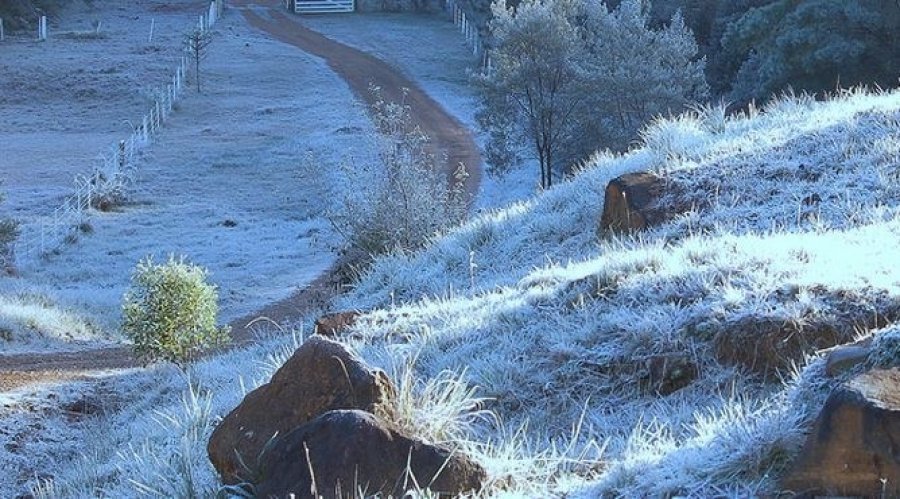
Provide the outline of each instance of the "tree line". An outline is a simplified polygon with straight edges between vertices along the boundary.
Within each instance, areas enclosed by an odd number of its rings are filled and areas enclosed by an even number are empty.
[[[559,173],[599,149],[626,150],[642,126],[655,116],[680,112],[690,105],[716,100],[738,107],[790,91],[820,93],[858,84],[896,87],[900,76],[900,0],[657,0],[654,4],[647,0],[525,0],[514,2],[500,0],[492,2],[484,29],[492,49],[492,72],[476,78],[482,91],[479,122],[489,137],[486,155],[492,170],[499,172],[518,161],[520,154],[534,155],[540,165],[542,187],[550,187]],[[485,10],[484,0],[469,0],[468,9]]]

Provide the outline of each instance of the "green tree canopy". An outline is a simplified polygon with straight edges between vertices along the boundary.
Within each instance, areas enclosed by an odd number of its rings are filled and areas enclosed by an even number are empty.
[[[770,4],[750,9],[728,27],[722,38],[723,55],[729,59],[744,61],[734,76],[731,97],[737,101],[766,97],[791,87],[796,90],[817,92],[864,83],[895,86],[900,75],[900,5],[896,0],[779,0]]]

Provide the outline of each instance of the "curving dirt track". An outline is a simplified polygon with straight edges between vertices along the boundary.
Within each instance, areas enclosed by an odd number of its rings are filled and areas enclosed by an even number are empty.
[[[372,84],[380,88],[385,102],[406,102],[410,107],[415,122],[431,140],[438,158],[446,157],[446,172],[450,177],[461,162],[470,171],[465,183],[466,190],[473,199],[479,187],[481,161],[479,149],[469,130],[423,91],[415,83],[381,60],[369,54],[330,39],[304,26],[299,17],[283,12],[278,1],[267,2],[269,9],[260,9],[262,2],[246,0],[233,2],[243,13],[250,25],[265,32],[275,39],[294,46],[325,60],[331,69],[346,81],[359,99],[371,105],[374,101],[369,89]]]
[[[303,26],[298,17],[284,13],[279,1],[235,0],[232,5],[240,10],[250,25],[276,39],[322,58],[345,81],[360,100],[372,105],[371,85],[380,86],[384,100],[397,102],[404,101],[410,106],[415,123],[431,138],[431,145],[438,158],[446,158],[443,168],[449,180],[460,162],[465,164],[469,173],[464,185],[471,198],[476,195],[480,181],[481,160],[479,150],[469,130],[410,80],[395,69],[373,56],[330,39]],[[0,393],[38,383],[87,378],[93,372],[141,367],[127,347],[113,347],[78,352],[0,356]],[[236,345],[253,340],[248,324],[260,316],[281,323],[319,309],[339,292],[335,265],[316,279],[306,288],[286,299],[272,304],[231,324]]]

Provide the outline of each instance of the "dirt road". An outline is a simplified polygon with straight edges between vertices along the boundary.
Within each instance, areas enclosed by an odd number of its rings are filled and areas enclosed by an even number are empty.
[[[250,25],[265,32],[276,39],[322,58],[340,77],[346,81],[359,99],[373,105],[372,85],[379,87],[384,100],[390,102],[404,102],[409,105],[415,122],[431,140],[438,158],[447,157],[445,166],[449,177],[460,163],[464,164],[469,172],[464,186],[472,199],[476,195],[480,181],[481,159],[479,149],[468,129],[430,97],[415,83],[387,64],[374,56],[332,40],[304,26],[300,17],[283,12],[279,2],[267,2],[270,8],[260,9],[261,2],[239,0],[234,3],[240,8]]]
[[[334,41],[303,26],[299,17],[284,13],[279,1],[261,1],[237,0],[232,5],[240,10],[250,25],[276,39],[322,58],[350,87],[360,100],[371,105],[373,97],[369,91],[370,85],[380,86],[384,100],[396,102],[403,100],[409,105],[415,122],[430,137],[437,158],[446,158],[443,168],[449,179],[460,163],[466,164],[469,175],[465,182],[466,191],[474,198],[480,182],[481,161],[479,151],[470,131],[409,79],[384,62],[366,53]],[[127,348],[116,347],[76,352],[0,356],[0,392],[40,383],[83,378],[99,371],[140,367]],[[308,287],[286,299],[272,304],[246,317],[233,321],[231,325],[236,345],[252,340],[252,333],[247,327],[248,323],[259,316],[281,323],[316,310],[329,301],[338,291],[334,267],[313,281]]]

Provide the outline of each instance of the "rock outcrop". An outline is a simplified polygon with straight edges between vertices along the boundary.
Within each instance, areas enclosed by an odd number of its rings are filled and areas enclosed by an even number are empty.
[[[781,483],[782,490],[805,497],[823,496],[882,497],[900,497],[900,369],[873,370],[854,378],[829,396],[799,456]]]
[[[717,360],[723,364],[740,366],[750,372],[773,378],[790,370],[794,363],[801,361],[805,354],[839,345],[852,340],[855,332],[852,328],[841,328],[839,324],[812,321],[806,324],[784,320],[780,318],[748,316],[722,325],[713,338],[713,343]]]
[[[335,498],[352,497],[360,490],[367,496],[377,495],[403,497],[406,491],[427,488],[443,496],[454,496],[480,490],[486,477],[484,470],[479,465],[460,453],[428,444],[405,435],[367,412],[356,410],[338,410],[328,412],[291,432],[279,440],[263,458],[260,468],[260,479],[255,488],[257,497]]]
[[[648,172],[638,172],[620,176],[609,182],[605,192],[604,207],[600,225],[601,231],[611,231],[617,233],[621,233],[641,230],[658,223],[664,219],[664,211],[659,205],[659,200],[663,192],[664,182],[659,176]]]
[[[232,484],[252,479],[256,471],[256,465],[266,447],[271,447],[275,440],[328,411],[338,409],[361,409],[377,415],[386,415],[391,409],[396,391],[384,371],[371,368],[342,345],[319,335],[309,338],[273,376],[270,381],[248,394],[244,399],[215,429],[208,444],[209,458],[225,483]]]

